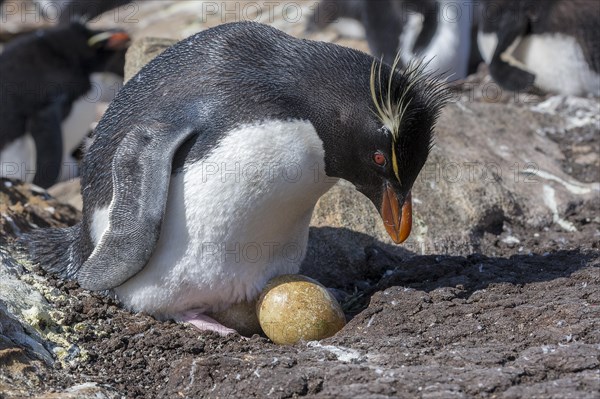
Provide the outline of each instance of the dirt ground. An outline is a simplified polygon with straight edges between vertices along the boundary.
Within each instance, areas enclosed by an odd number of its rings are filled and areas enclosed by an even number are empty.
[[[348,325],[334,337],[319,342],[301,343],[294,346],[278,346],[258,335],[247,339],[236,336],[222,337],[173,322],[160,322],[147,315],[129,313],[108,297],[80,289],[76,284],[50,278],[50,285],[71,295],[75,299],[53,302],[67,316],[64,325],[78,326],[73,337],[82,352],[87,352],[87,361],[78,361],[64,367],[57,362],[55,368],[38,375],[43,384],[29,393],[60,391],[76,384],[93,382],[128,398],[223,397],[264,397],[285,398],[307,396],[325,397],[524,398],[597,398],[600,391],[600,265],[598,237],[598,203],[576,204],[567,218],[580,232],[567,234],[559,230],[529,231],[515,223],[505,222],[501,229],[525,238],[519,245],[507,244],[496,235],[485,232],[481,240],[481,252],[465,257],[443,255],[397,258],[376,247],[365,248],[364,268],[347,277],[343,269],[323,274],[305,265],[305,273],[346,294],[343,304],[349,319]]]

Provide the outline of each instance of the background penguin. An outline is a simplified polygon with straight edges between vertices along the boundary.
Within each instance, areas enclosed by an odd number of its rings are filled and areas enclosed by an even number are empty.
[[[63,25],[82,19],[89,21],[110,10],[123,6],[132,2],[134,0],[105,0],[101,1],[93,0],[69,0],[61,2],[60,9],[59,24]],[[137,3],[143,0],[136,0]]]
[[[306,249],[309,223],[316,201],[340,178],[351,182],[376,205],[393,240],[400,243],[410,234],[410,190],[427,157],[431,146],[435,121],[448,95],[441,84],[415,67],[402,73],[361,52],[327,43],[296,39],[266,25],[244,22],[217,26],[177,43],[140,70],[117,95],[95,130],[95,139],[84,159],[82,171],[83,220],[72,228],[37,231],[24,239],[32,259],[46,269],[77,280],[84,289],[112,290],[124,305],[135,311],[145,311],[157,317],[188,321],[204,329],[228,332],[203,315],[243,300],[254,300],[269,279],[284,273],[297,273]]]
[[[93,72],[107,70],[123,73],[124,54],[129,38],[123,31],[93,31],[78,23],[73,23],[65,27],[44,29],[20,37],[8,43],[0,57],[0,85],[2,96],[0,100],[0,161],[2,166],[1,175],[30,181],[43,187],[48,187],[56,181],[60,174],[63,161],[81,142],[89,130],[91,119],[77,106],[73,116],[81,120],[71,120],[63,131],[61,124],[70,113],[74,101],[91,90],[90,76]],[[99,101],[99,92],[96,97],[88,100],[88,107],[95,107],[94,101]]]
[[[456,80],[464,78],[474,71],[480,60],[477,54],[476,47],[471,45],[474,33],[473,4],[469,2],[458,2],[451,0],[431,0],[414,3],[407,2],[407,9],[413,11],[407,15],[407,20],[399,39],[399,46],[404,64],[415,58],[419,58],[431,64],[427,67],[445,74],[449,80]]]
[[[491,76],[503,87],[510,90],[525,90],[533,85],[546,91],[574,95],[594,94],[600,96],[600,43],[597,30],[600,12],[600,2],[593,0],[566,0],[528,1],[495,0],[485,2],[482,12],[478,42],[481,53],[489,68]]]
[[[399,51],[402,56],[403,65],[407,65],[412,60],[416,58],[429,62],[427,70],[443,72],[451,80],[462,79],[475,70],[481,59],[475,46],[470,46],[476,33],[472,2],[460,2],[445,0],[383,0],[375,2],[363,0],[355,0],[347,3],[340,0],[322,0],[315,14],[309,21],[308,30],[312,31],[323,28],[339,18],[351,18],[361,21],[365,28],[366,36],[372,54],[378,57],[383,56],[385,61],[391,63]]]

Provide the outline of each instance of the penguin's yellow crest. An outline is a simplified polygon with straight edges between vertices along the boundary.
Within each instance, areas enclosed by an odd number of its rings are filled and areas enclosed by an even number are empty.
[[[392,166],[397,179],[400,181],[396,150],[396,145],[400,132],[400,127],[405,113],[409,106],[411,101],[407,96],[422,71],[422,64],[418,63],[413,63],[409,64],[404,74],[407,78],[408,84],[404,87],[398,101],[394,101],[392,92],[393,80],[399,72],[398,68],[400,61],[400,54],[398,53],[393,62],[385,90],[382,84],[382,70],[383,60],[374,60],[371,67],[370,82],[370,88],[371,94],[375,107],[375,112],[381,122],[390,132],[392,136]]]

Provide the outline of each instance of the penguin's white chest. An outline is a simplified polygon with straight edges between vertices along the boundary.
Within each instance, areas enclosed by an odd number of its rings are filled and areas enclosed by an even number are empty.
[[[463,78],[467,76],[471,42],[470,34],[471,26],[471,19],[467,17],[470,13],[471,4],[467,3],[460,5],[455,2],[444,1],[440,1],[438,20],[439,25],[432,39],[419,54],[415,54],[414,46],[423,28],[423,15],[418,13],[409,13],[406,24],[400,37],[400,49],[402,60],[406,65],[415,58],[420,58],[427,63],[425,70],[436,73],[441,73],[451,81]]]
[[[583,51],[577,40],[573,37],[558,33],[556,34],[528,35],[520,42],[514,53],[515,57],[523,62],[531,72],[536,75],[535,85],[547,91],[570,95],[582,95],[590,93],[596,96],[600,95],[600,75],[592,70],[585,59]]]
[[[172,317],[186,310],[215,311],[240,301],[254,299],[269,279],[277,275],[297,272],[304,256],[308,237],[308,227],[313,208],[317,201],[335,182],[324,175],[324,147],[311,123],[300,121],[270,121],[258,125],[246,126],[229,132],[206,157],[172,177],[166,211],[158,243],[149,262],[142,271],[114,291],[125,305],[137,311],[146,311],[160,317]],[[106,213],[99,209],[92,224],[101,227]]]
[[[496,33],[485,33],[479,30],[477,38],[478,46],[481,55],[485,63],[489,65],[491,62],[498,43],[498,38]]]
[[[0,176],[3,177],[17,179],[28,182],[32,182],[35,175],[36,153],[35,142],[30,134],[27,133],[8,144],[0,150]]]
[[[60,173],[57,181],[65,181],[78,176],[78,163],[70,154],[79,146],[91,127],[91,123],[97,119],[96,104],[80,99],[73,104],[71,112],[61,125],[61,131],[63,142],[63,147]],[[26,132],[25,134],[11,142],[0,151],[0,163],[2,167],[0,171],[0,176],[18,179],[29,183],[33,182],[37,168],[37,150],[35,141],[30,133]]]
[[[61,131],[63,143],[63,147],[60,173],[57,181],[64,181],[79,176],[78,163],[71,155],[80,145],[90,130],[94,122],[98,120],[103,112],[103,104],[108,104],[115,96],[122,83],[122,78],[112,73],[94,73],[90,78],[92,89],[73,103],[70,113],[61,123]],[[0,150],[0,176],[13,178],[28,182],[32,182],[35,176],[37,152],[35,142],[30,133],[26,133]]]
[[[583,95],[587,94],[600,95],[600,75],[592,70],[586,60],[582,48],[574,37],[558,33],[554,34],[537,34],[520,37],[508,48],[506,57],[535,75],[534,85],[546,91],[569,95]],[[496,33],[478,33],[478,42],[480,51],[485,62],[490,64],[498,42]]]

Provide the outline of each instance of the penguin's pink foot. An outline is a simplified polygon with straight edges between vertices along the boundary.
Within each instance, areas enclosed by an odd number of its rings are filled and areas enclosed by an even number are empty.
[[[197,328],[202,331],[212,331],[217,333],[223,336],[230,334],[238,334],[236,330],[227,327],[221,324],[212,318],[201,313],[201,312],[193,310],[188,310],[179,315],[176,319],[177,321],[182,322],[190,323]]]

